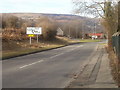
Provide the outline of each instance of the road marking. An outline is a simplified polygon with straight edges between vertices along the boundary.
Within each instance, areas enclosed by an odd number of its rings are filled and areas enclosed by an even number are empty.
[[[65,53],[61,53],[57,55],[51,57],[49,58],[54,58],[58,56],[62,55],[68,52],[72,51],[80,47],[83,47],[83,45],[81,45],[76,48],[70,49],[70,50],[65,52]]]
[[[68,52],[72,51],[80,47],[83,47],[83,45],[79,45],[81,46],[77,46],[76,48],[70,49],[70,50],[65,52],[65,53],[61,53],[50,57],[50,58],[54,58],[58,56],[62,55]],[[43,62],[43,60],[39,60],[41,61],[34,62],[30,64],[29,64],[19,67],[21,69],[35,64]]]
[[[43,62],[43,60],[39,60],[41,61],[34,62],[30,64],[25,65],[20,67],[20,69],[33,65],[39,63]]]
[[[77,46],[76,48],[71,49],[68,51],[65,52],[69,52],[79,48],[79,47],[83,47],[85,45],[79,45],[81,46]]]
[[[70,49],[70,50],[63,53],[61,53],[57,55],[50,57],[51,58],[52,58],[62,55],[66,53],[74,50],[80,47],[83,47],[83,45],[79,45],[81,46],[77,46],[77,48]]]
[[[58,56],[63,55],[65,53],[61,53],[59,54],[51,57],[49,58],[54,58]]]

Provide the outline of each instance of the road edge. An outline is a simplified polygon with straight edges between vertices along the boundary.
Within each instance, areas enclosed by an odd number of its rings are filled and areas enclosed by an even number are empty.
[[[71,43],[61,46],[51,48],[38,51],[35,51],[24,54],[17,55],[13,56],[5,57],[3,58],[2,56],[2,61],[5,60],[18,57],[24,56],[37,53],[45,51],[47,51],[60,48],[65,47],[71,45],[83,43],[85,42],[78,42],[76,43]]]

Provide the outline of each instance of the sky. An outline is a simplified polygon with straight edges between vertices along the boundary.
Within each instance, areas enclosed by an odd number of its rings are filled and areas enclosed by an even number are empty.
[[[27,13],[49,13],[64,14],[73,14],[74,7],[72,1],[73,0],[1,0],[0,3],[0,13],[20,13],[18,12]],[[87,2],[89,2],[92,0],[80,0],[78,1],[85,2],[83,1]],[[97,1],[104,1],[102,0],[94,0]]]
[[[50,13],[65,14],[70,14],[72,13],[73,3],[72,5],[72,0],[1,0],[0,3],[0,13],[7,13],[20,12],[24,12],[39,13]]]

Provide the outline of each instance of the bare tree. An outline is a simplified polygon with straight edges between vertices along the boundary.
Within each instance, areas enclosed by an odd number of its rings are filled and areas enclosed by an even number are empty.
[[[45,40],[51,40],[55,38],[57,31],[56,32],[58,25],[57,27],[57,22],[54,20],[52,20],[47,17],[42,17],[37,21],[36,26],[38,26],[42,27],[43,33],[42,35]]]
[[[111,38],[113,33],[116,32],[117,28],[116,30],[117,24],[117,15],[119,15],[115,13],[117,13],[116,4],[113,0],[104,0],[98,1],[98,2],[93,0],[90,2],[83,2],[80,0],[73,0],[73,4],[75,5],[75,13],[82,13],[80,14],[86,13],[90,15],[93,15],[95,17],[101,17],[103,19],[105,28],[106,28],[108,35],[108,44],[110,48],[112,46],[112,42]]]

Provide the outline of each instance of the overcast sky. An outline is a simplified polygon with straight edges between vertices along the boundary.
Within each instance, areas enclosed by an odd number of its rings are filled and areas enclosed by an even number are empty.
[[[64,13],[68,14],[72,13],[72,6],[73,8],[72,0],[1,0],[0,3],[0,13],[4,13],[15,12],[29,12],[33,13],[31,12],[40,13],[56,13],[63,14],[61,13],[66,14]]]
[[[0,3],[0,13],[10,13],[19,12],[23,12],[38,13],[50,13],[65,14],[72,14],[73,9],[73,5],[72,0],[1,0]],[[90,2],[92,0],[79,0],[82,1]],[[94,0],[97,1],[104,1],[102,0]]]

